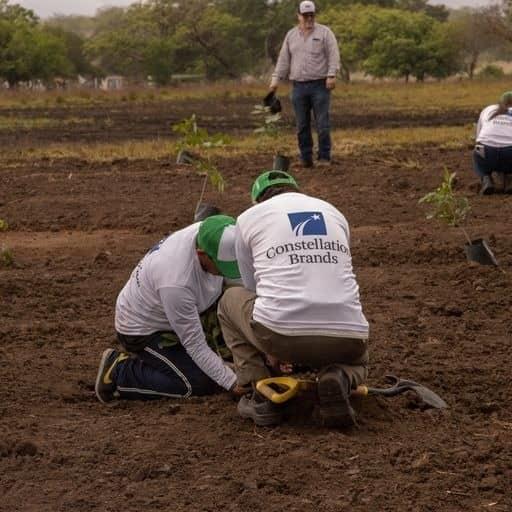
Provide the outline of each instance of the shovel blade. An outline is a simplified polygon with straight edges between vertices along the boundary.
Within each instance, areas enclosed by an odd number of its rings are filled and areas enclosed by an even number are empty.
[[[422,385],[415,383],[411,383],[405,388],[415,392],[422,402],[429,406],[433,408],[440,409],[447,408],[448,406],[444,400],[441,397],[431,390]]]
[[[406,391],[412,391],[427,405],[433,408],[440,409],[449,407],[448,406],[445,401],[437,394],[428,388],[416,382],[404,379],[400,379],[392,375],[386,376],[387,380],[395,383],[388,388],[367,388],[367,394],[389,396],[395,396],[403,393]]]

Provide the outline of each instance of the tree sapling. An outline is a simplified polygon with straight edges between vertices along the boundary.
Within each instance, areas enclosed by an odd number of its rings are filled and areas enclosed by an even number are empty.
[[[465,251],[467,258],[483,264],[498,265],[495,257],[485,240],[481,239],[471,240],[464,226],[471,208],[468,199],[463,196],[459,196],[454,193],[453,186],[456,175],[456,172],[451,173],[445,168],[442,183],[436,190],[427,194],[419,200],[419,203],[425,203],[431,205],[432,209],[427,215],[428,219],[436,219],[449,226],[458,227],[463,233],[467,241],[465,245]]]
[[[264,139],[265,144],[269,144],[273,149],[274,155],[273,169],[277,170],[288,171],[289,159],[284,154],[284,148],[281,139],[281,125],[282,117],[280,112],[272,113],[271,107],[262,105],[255,105],[251,114],[258,119],[259,125],[253,132]]]
[[[208,180],[220,192],[224,192],[225,181],[221,173],[212,160],[208,150],[225,146],[229,142],[229,138],[224,134],[218,133],[210,135],[207,130],[198,127],[195,114],[189,118],[183,120],[179,123],[172,126],[174,133],[181,135],[176,145],[179,151],[177,162],[193,165],[198,173],[204,177],[202,188],[196,208],[196,213],[202,202]],[[190,151],[193,149],[197,151],[206,152],[206,156],[201,156]]]

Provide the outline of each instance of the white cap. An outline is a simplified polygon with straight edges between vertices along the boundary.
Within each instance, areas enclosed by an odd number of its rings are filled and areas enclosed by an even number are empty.
[[[299,14],[315,13],[315,5],[313,1],[309,0],[303,0],[299,5]]]

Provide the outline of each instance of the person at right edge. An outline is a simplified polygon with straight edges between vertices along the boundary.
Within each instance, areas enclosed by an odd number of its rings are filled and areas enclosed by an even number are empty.
[[[238,401],[238,413],[245,418],[250,418],[258,425],[266,426],[281,423],[284,406],[272,403],[256,391],[256,382],[271,375],[266,361],[300,364],[318,369],[318,392],[320,403],[320,414],[325,425],[344,427],[354,425],[356,421],[350,402],[350,392],[367,379],[369,325],[363,313],[359,295],[359,288],[353,271],[349,240],[349,226],[344,216],[332,204],[300,192],[297,182],[290,174],[279,171],[267,171],[260,175],[253,184],[251,195],[254,205],[238,217],[235,229],[235,250],[243,285],[226,290],[218,305],[218,316],[225,342],[232,352],[238,388],[251,390]]]
[[[288,78],[293,82],[292,101],[295,115],[301,162],[303,167],[313,167],[313,141],[311,129],[311,110],[314,114],[318,138],[318,165],[326,167],[330,165],[331,155],[331,142],[329,112],[331,90],[335,88],[337,74],[340,68],[340,57],[338,45],[334,33],[326,26],[315,22],[316,9],[313,1],[305,0],[300,3],[298,9],[298,25],[287,33],[281,48],[275,69],[271,79],[269,90],[275,92],[280,81]]]
[[[507,194],[512,194],[512,90],[502,95],[498,104],[488,105],[480,114],[476,129],[476,143],[473,153],[473,164],[475,172],[481,180],[481,187],[480,194],[485,195],[493,194],[496,190],[492,175],[493,171],[501,175],[502,191]]]

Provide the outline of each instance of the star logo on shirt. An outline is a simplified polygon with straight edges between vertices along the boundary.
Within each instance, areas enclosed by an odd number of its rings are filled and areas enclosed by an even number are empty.
[[[327,230],[324,218],[322,212],[298,212],[296,213],[289,213],[288,216],[293,232],[297,237],[301,236],[318,235],[327,235]]]

